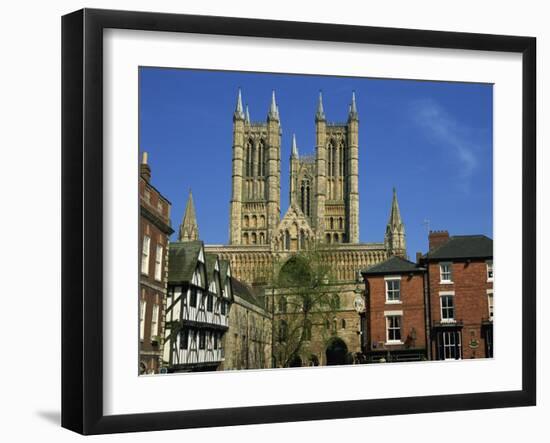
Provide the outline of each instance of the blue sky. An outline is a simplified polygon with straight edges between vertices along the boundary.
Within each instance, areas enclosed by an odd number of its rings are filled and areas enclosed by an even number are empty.
[[[351,93],[355,90],[360,121],[359,142],[360,240],[364,242],[382,242],[391,204],[392,187],[396,187],[402,216],[406,230],[408,254],[413,260],[416,252],[427,250],[427,228],[424,221],[429,220],[430,229],[447,229],[452,234],[483,234],[492,236],[493,85],[479,84],[299,75],[149,68],[140,68],[140,150],[149,152],[153,183],[172,203],[172,224],[176,230],[182,219],[189,188],[193,191],[201,239],[210,244],[228,243],[231,179],[232,121],[238,87],[242,88],[243,102],[248,104],[252,121],[266,121],[272,90],[276,91],[282,128],[281,177],[281,218],[288,207],[289,160],[292,136],[295,132],[300,154],[313,153],[315,140],[314,118],[319,90],[323,91],[324,109],[328,122],[346,122]]]

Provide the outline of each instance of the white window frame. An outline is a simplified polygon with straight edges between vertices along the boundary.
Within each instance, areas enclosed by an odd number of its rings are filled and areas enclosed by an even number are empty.
[[[150,337],[152,341],[154,337],[159,335],[159,305],[157,304],[153,304],[152,311],[151,326]]]
[[[164,249],[162,245],[158,244],[157,243],[156,249],[155,264],[155,268],[154,277],[156,281],[162,281],[162,266]]]
[[[493,282],[494,278],[494,269],[493,260],[488,260],[486,261],[487,271],[487,282]]]
[[[403,326],[403,311],[385,311],[384,313],[386,324],[386,344],[390,345],[403,344],[403,339],[402,341],[403,336],[402,332]],[[395,317],[399,317],[399,322],[400,340],[390,340],[389,335],[389,325],[389,319]]]
[[[488,289],[487,291],[488,311],[488,316],[490,321],[493,321],[494,315],[494,296],[493,289]]]
[[[142,250],[141,265],[141,273],[147,275],[149,274],[149,269],[150,247],[151,239],[148,235],[144,235],[143,240]]]
[[[440,278],[440,283],[443,284],[452,284],[453,282],[453,275],[452,262],[440,262],[439,264]],[[445,266],[449,266],[449,271],[448,273],[450,277],[449,279],[444,279],[443,276],[443,269],[441,269]]]
[[[455,292],[453,291],[444,291],[446,292],[441,292],[439,293],[440,303],[440,317],[441,323],[456,323],[456,313]],[[444,318],[443,313],[443,302],[442,304],[443,297],[452,297],[452,301],[453,317],[451,318]]]
[[[140,332],[139,330],[140,336],[140,340],[144,340],[145,324],[145,316],[147,304],[148,303],[144,300],[140,300]]]
[[[402,303],[401,294],[401,276],[389,276],[384,278],[385,282],[385,303],[388,304],[400,304]],[[388,282],[392,281],[391,282],[395,281],[399,281],[399,292],[398,290],[399,298],[395,300],[393,300],[389,299],[389,293]]]
[[[458,349],[458,360],[462,360],[462,353],[461,332],[459,331],[454,330],[450,331],[443,331],[441,335],[441,340],[443,340],[443,360],[457,360],[457,358],[451,357],[447,358],[446,353],[446,349],[449,348]],[[456,337],[459,343],[447,344],[445,342],[445,337],[449,337],[452,336]]]

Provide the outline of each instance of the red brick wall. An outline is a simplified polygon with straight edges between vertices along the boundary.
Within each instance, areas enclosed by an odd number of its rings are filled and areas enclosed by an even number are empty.
[[[138,274],[140,278],[139,301],[144,300],[146,304],[144,322],[144,338],[140,342],[140,363],[145,364],[147,373],[158,373],[159,367],[159,361],[162,354],[162,340],[152,341],[151,328],[154,304],[158,306],[158,336],[163,337],[164,322],[166,279],[166,267],[168,256],[169,237],[157,225],[144,216],[140,215],[138,250]],[[140,206],[144,207],[157,216],[164,224],[169,225],[170,205],[168,201],[161,196],[157,190],[140,178],[139,185]],[[147,274],[141,272],[141,267],[143,240],[145,235],[150,236],[149,263]],[[160,244],[163,248],[161,280],[155,280],[156,247]]]
[[[368,276],[370,292],[367,309],[368,314],[367,325],[367,335],[368,351],[372,350],[372,342],[386,342],[386,324],[385,311],[403,311],[401,322],[401,329],[402,341],[406,341],[414,327],[416,335],[414,342],[410,342],[410,348],[426,348],[425,322],[424,315],[424,294],[423,275],[418,273],[412,275],[406,274],[401,275],[401,303],[386,303],[386,292],[384,275],[376,276]],[[406,345],[387,345],[386,349],[392,350],[405,349]],[[377,350],[383,349],[378,345]]]
[[[464,261],[452,263],[453,284],[441,284],[439,263],[430,263],[429,270],[431,315],[432,325],[441,322],[440,292],[454,291],[455,320],[463,323],[462,334],[462,358],[478,358],[485,357],[485,340],[481,329],[482,321],[489,318],[487,289],[493,289],[493,283],[487,281],[487,266],[485,260],[473,260],[469,263]],[[475,339],[478,343],[478,348],[469,345]],[[437,351],[434,342],[432,349],[436,359]]]

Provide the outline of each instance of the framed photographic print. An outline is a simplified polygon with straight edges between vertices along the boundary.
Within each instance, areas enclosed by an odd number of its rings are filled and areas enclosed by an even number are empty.
[[[84,434],[93,434],[535,405],[536,398],[535,275],[536,240],[535,75],[535,38],[232,18],[84,9],[62,17],[63,188],[62,426]]]

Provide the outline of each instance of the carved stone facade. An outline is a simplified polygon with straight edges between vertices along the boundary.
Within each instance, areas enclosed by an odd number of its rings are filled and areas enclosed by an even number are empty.
[[[266,309],[264,297],[254,293],[251,287],[233,279],[233,302],[229,317],[229,330],[225,337],[224,347],[225,353],[222,370],[260,369],[272,367],[272,317]]]
[[[233,120],[232,192],[230,206],[230,236],[228,245],[206,245],[206,251],[217,254],[221,259],[229,261],[234,277],[259,291],[266,287],[277,272],[290,257],[315,245],[332,270],[334,282],[330,289],[341,299],[340,307],[328,324],[312,325],[312,338],[307,347],[307,355],[300,356],[301,364],[326,364],[330,348],[346,349],[349,357],[362,351],[362,316],[354,307],[357,297],[362,297],[364,286],[359,271],[386,260],[393,255],[406,256],[405,230],[400,215],[395,191],[384,243],[359,243],[359,119],[355,95],[353,92],[346,123],[332,123],[327,121],[320,93],[315,118],[315,154],[300,156],[295,135],[290,150],[290,206],[281,220],[280,194],[281,120],[274,91],[265,123],[251,122],[248,110],[243,108],[241,93],[239,89]],[[269,315],[269,294],[264,294],[267,300],[265,313]],[[242,361],[231,365],[242,366]],[[236,318],[236,325],[243,322]]]

